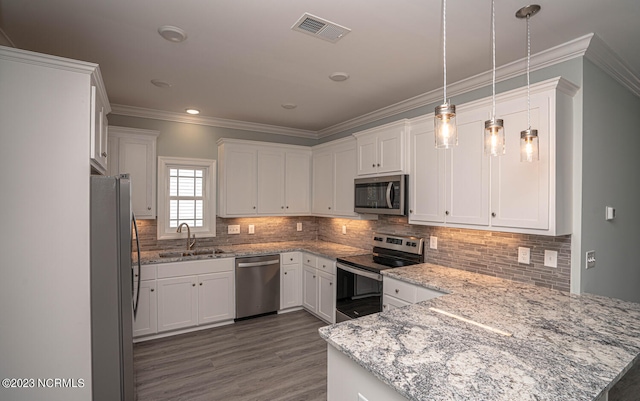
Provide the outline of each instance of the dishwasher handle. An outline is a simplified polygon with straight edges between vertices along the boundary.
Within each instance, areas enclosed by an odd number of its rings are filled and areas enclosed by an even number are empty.
[[[281,260],[270,260],[270,261],[250,262],[238,263],[237,266],[239,268],[249,267],[264,266],[268,265],[279,264]]]

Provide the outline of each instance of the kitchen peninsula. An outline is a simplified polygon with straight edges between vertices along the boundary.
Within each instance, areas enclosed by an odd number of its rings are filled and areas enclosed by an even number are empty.
[[[428,400],[604,400],[607,392],[640,358],[640,304],[592,295],[576,295],[429,264],[387,270],[384,274],[388,277],[447,293],[438,298],[401,308],[322,328],[319,333],[329,344],[328,401],[337,400],[336,395],[371,401],[397,399]],[[394,389],[390,397],[374,389],[381,382]],[[362,382],[354,378],[369,375],[371,380]],[[468,321],[484,325],[503,334],[473,324]],[[440,311],[467,319],[462,321]]]

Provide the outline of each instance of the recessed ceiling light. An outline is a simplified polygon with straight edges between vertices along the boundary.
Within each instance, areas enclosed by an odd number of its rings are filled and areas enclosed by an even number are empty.
[[[281,105],[284,109],[294,109],[298,106],[296,104],[290,103],[286,103]]]
[[[150,82],[154,85],[160,88],[168,88],[172,86],[170,83],[165,81],[156,79],[152,79]]]
[[[344,72],[334,72],[328,77],[332,80],[338,82],[347,80],[349,78],[349,74],[348,74]]]
[[[201,112],[197,109],[192,108],[188,108],[185,110],[188,114],[195,115],[196,115],[200,113]]]
[[[158,29],[158,33],[165,39],[172,42],[177,43],[181,42],[187,39],[187,33],[183,29],[173,26],[164,25]]]

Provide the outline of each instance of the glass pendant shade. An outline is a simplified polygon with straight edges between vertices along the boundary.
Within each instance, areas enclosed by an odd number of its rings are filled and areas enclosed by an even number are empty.
[[[506,149],[505,144],[505,133],[502,119],[494,119],[485,121],[484,142],[484,153],[493,156],[499,156],[505,154]]]
[[[521,131],[520,150],[520,158],[521,162],[533,162],[539,160],[539,140],[537,130],[533,129],[529,129]]]
[[[435,130],[435,147],[441,149],[446,149],[458,145],[458,139],[456,122],[455,105],[444,104],[439,106],[435,110],[434,124]]]

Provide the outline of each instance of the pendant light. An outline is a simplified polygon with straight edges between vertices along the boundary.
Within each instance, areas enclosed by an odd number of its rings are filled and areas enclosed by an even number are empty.
[[[538,131],[531,128],[530,115],[530,45],[530,17],[540,11],[541,7],[538,5],[527,5],[516,12],[516,17],[520,19],[526,19],[527,37],[527,123],[528,129],[521,131],[520,148],[520,158],[521,162],[533,162],[539,160],[539,146]]]
[[[435,147],[441,149],[445,149],[458,145],[458,139],[456,123],[456,109],[455,105],[451,105],[447,100],[446,89],[447,80],[446,79],[446,0],[443,0],[442,13],[443,41],[443,55],[444,83],[443,87],[444,95],[444,99],[443,104],[435,108],[434,129],[435,127]]]
[[[496,72],[495,49],[495,0],[492,0],[491,6],[492,42],[492,61],[493,65],[492,72],[492,88],[493,92],[492,99],[492,112],[490,120],[485,121],[484,142],[484,152],[492,156],[499,156],[505,154],[505,136],[503,124],[503,120],[495,118],[495,94]]]

